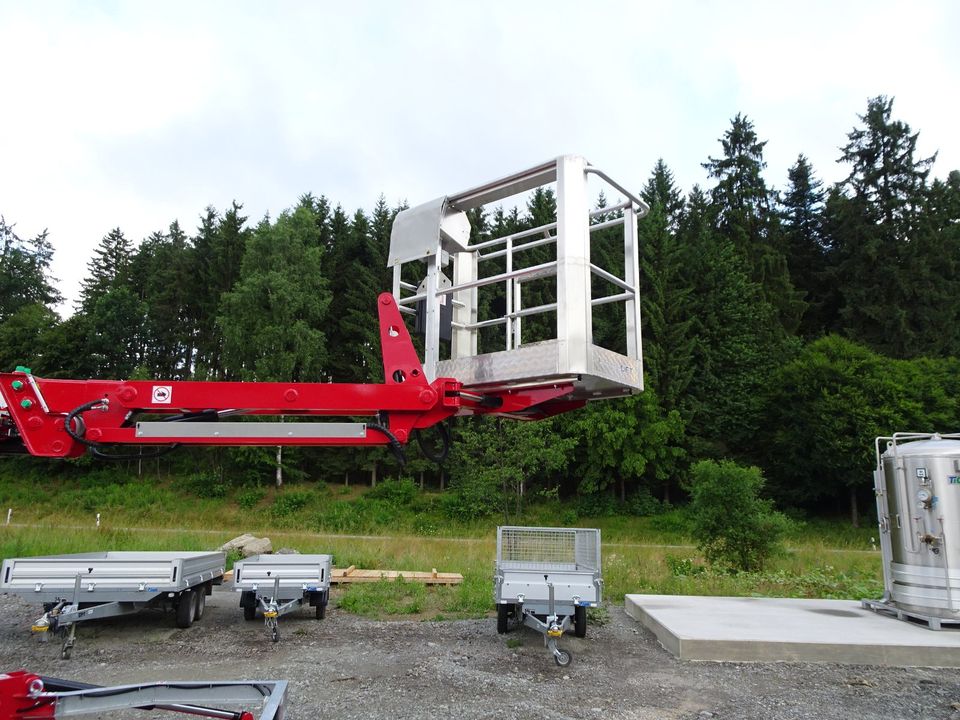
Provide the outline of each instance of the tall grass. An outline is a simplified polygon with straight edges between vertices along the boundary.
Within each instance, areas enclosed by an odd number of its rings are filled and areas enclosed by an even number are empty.
[[[95,469],[86,475],[53,478],[0,476],[0,524],[8,507],[13,508],[13,526],[0,526],[0,557],[11,557],[105,550],[211,550],[244,531],[271,538],[275,548],[290,547],[305,553],[332,553],[336,566],[404,570],[437,570],[464,574],[464,582],[459,586],[418,588],[403,585],[347,586],[337,592],[338,601],[351,611],[376,616],[403,612],[428,618],[481,616],[491,610],[496,518],[462,523],[444,515],[441,494],[392,488],[390,492],[370,492],[365,488],[306,483],[284,488],[207,488],[202,478],[163,480]],[[726,574],[704,568],[688,532],[689,520],[682,508],[650,517],[617,516],[580,517],[575,507],[552,500],[531,506],[523,518],[510,518],[511,524],[598,527],[602,530],[605,601],[619,603],[626,593],[858,598],[882,594],[880,559],[873,528],[854,529],[845,524],[822,521],[794,522],[787,539],[788,550],[771,562],[763,573]],[[96,513],[101,514],[101,528],[95,528]]]

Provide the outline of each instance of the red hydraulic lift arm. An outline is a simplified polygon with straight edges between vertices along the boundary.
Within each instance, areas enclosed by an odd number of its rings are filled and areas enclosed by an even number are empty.
[[[16,444],[35,456],[62,458],[82,456],[88,449],[122,446],[233,445],[362,446],[407,444],[414,430],[427,428],[461,413],[510,413],[529,418],[542,417],[565,408],[562,399],[571,391],[568,385],[501,391],[480,396],[462,391],[461,383],[449,377],[428,381],[392,294],[382,293],[378,299],[380,335],[385,377],[383,384],[174,381],[55,380],[35,377],[26,369],[0,374],[0,397],[6,407],[0,407],[0,446]],[[296,416],[306,421],[229,422],[230,416]],[[318,417],[345,419],[337,422],[317,422]],[[537,412],[537,406],[552,408]]]

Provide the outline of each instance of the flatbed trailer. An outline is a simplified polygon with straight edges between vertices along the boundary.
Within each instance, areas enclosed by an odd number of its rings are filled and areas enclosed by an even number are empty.
[[[174,608],[177,627],[186,628],[203,616],[206,596],[212,592],[212,585],[222,583],[226,555],[222,552],[153,551],[107,551],[86,553],[6,559],[0,568],[0,592],[18,595],[29,601],[35,601],[43,605],[43,615],[34,622],[32,630],[38,633],[60,633],[64,638],[60,655],[68,659],[75,641],[76,623],[90,620],[134,613],[148,607]]]
[[[279,640],[278,617],[294,611],[305,605],[315,607],[316,619],[323,619],[329,598],[332,556],[325,554],[265,554],[250,557],[235,563],[233,581],[235,591],[241,593],[240,603],[245,619],[251,621],[255,619],[257,611],[261,611],[273,643]]]
[[[502,634],[519,625],[526,625],[543,634],[545,643],[559,666],[568,666],[573,659],[569,650],[560,649],[557,644],[564,633],[572,627],[577,637],[585,637],[587,623],[586,610],[590,607],[598,607],[602,598],[602,579],[600,563],[600,533],[599,529],[502,526],[497,530],[497,557],[494,581],[494,598],[497,609],[497,631]]]

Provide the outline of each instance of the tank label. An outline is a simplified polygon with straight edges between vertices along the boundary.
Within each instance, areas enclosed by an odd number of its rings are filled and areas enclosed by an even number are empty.
[[[916,474],[917,478],[922,478],[920,479],[926,478],[928,477],[927,473],[927,469],[921,467],[916,469]]]
[[[956,484],[960,485],[960,476],[959,476],[953,475],[955,476],[948,476],[948,483],[951,484]]]

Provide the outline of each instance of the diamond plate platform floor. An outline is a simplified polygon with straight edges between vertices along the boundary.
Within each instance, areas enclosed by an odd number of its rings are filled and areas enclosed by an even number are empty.
[[[681,659],[707,661],[764,662],[819,662],[895,666],[960,667],[960,629],[929,630],[926,625],[907,622],[863,608],[858,601],[836,600],[647,595],[633,594],[625,597],[625,612],[654,633],[663,647]]]

